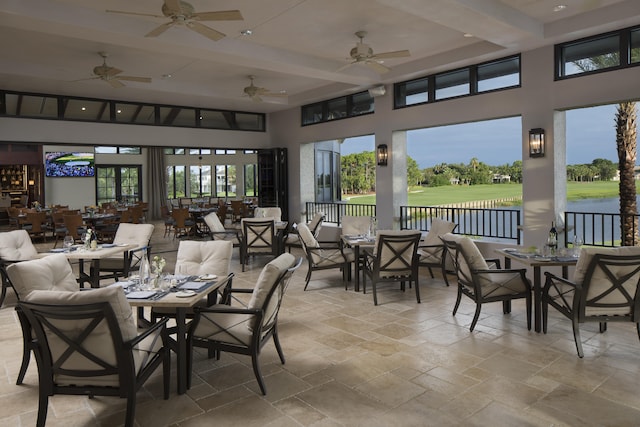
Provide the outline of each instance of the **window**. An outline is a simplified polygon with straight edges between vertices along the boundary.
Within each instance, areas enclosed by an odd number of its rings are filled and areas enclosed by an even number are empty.
[[[234,197],[237,195],[236,188],[236,165],[216,165],[216,197]]]
[[[257,187],[257,164],[244,164],[244,195],[246,196],[253,197],[258,196]]]
[[[189,167],[190,174],[189,178],[190,188],[190,197],[199,197],[210,196],[212,188],[211,187],[212,182],[211,175],[211,165],[193,165]]]
[[[302,126],[362,115],[374,113],[374,102],[373,98],[367,91],[354,94],[317,103],[302,106],[301,111],[302,119]]]
[[[115,121],[119,123],[128,123],[146,125],[156,125],[156,120],[155,108],[153,105],[149,105],[129,103],[123,103],[117,102],[115,105]]]
[[[4,114],[11,116],[21,116],[33,118],[40,118],[47,119],[58,118],[58,102],[56,98],[43,96],[35,96],[19,94],[6,94],[6,105]]]
[[[102,165],[96,167],[96,188],[97,204],[116,201],[131,202],[136,202],[142,200],[142,190],[141,169],[141,165],[129,166],[118,166]]]
[[[465,67],[465,69],[439,74],[435,76],[435,99],[438,100],[460,96],[467,95],[470,93],[470,84],[469,69]]]
[[[185,170],[185,166],[182,165],[178,166],[171,166],[167,167],[167,172],[166,176],[167,182],[167,191],[168,193],[167,198],[171,199],[175,199],[181,197],[186,197],[186,187]]]
[[[634,27],[561,44],[555,46],[556,79],[568,78],[581,75],[613,70],[638,65],[640,61],[640,27]]]
[[[95,149],[95,153],[100,154],[141,154],[141,147],[127,147],[105,146],[96,146]]]
[[[211,153],[211,149],[189,149],[189,155],[210,155]]]
[[[185,153],[185,149],[183,148],[165,148],[164,150],[164,154],[169,155],[184,155]]]
[[[477,66],[477,93],[510,87],[515,87],[520,85],[520,57],[513,57],[499,61],[483,64]]]
[[[315,178],[316,184],[316,193],[315,202],[333,202],[340,199],[339,195],[340,175],[340,157],[339,153],[325,150],[316,150]]]
[[[71,120],[92,121],[110,121],[110,113],[108,101],[70,98],[63,98],[63,109],[62,113],[65,119]]]
[[[425,77],[419,79],[398,84],[394,86],[394,94],[396,107],[401,107],[429,102],[429,94],[428,90],[429,86],[428,81],[429,79]]]

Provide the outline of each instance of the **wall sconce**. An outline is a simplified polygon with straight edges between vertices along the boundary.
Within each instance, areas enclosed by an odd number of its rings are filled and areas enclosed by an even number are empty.
[[[544,157],[545,151],[545,140],[544,129],[540,128],[536,128],[529,131],[529,157],[533,158],[536,157]]]
[[[377,164],[380,166],[387,166],[388,162],[388,149],[386,144],[379,144],[377,148]]]
[[[34,186],[35,184],[35,180],[31,179],[29,180],[28,181],[28,185],[30,186]]]

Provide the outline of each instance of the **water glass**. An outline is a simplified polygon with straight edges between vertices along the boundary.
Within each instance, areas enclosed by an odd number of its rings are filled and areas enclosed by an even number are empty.
[[[74,243],[74,240],[72,236],[68,235],[66,235],[63,240],[63,246],[67,252],[69,252]]]
[[[573,242],[572,255],[575,257],[579,257],[581,249],[581,247],[583,244],[583,240],[579,237],[576,235],[574,238]]]

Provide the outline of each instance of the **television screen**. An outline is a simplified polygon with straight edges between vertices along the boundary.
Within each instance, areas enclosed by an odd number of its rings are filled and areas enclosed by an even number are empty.
[[[95,173],[94,153],[88,152],[47,152],[45,156],[45,169],[47,177],[93,177]]]

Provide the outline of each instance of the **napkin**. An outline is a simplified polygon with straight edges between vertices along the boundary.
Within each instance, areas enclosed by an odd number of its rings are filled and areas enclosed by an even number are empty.
[[[154,291],[135,291],[125,295],[130,299],[146,299],[156,294],[156,292]]]
[[[204,288],[208,285],[208,283],[198,282],[197,282],[190,281],[186,282],[180,286],[179,285],[179,289],[187,290],[191,290],[198,291]]]

